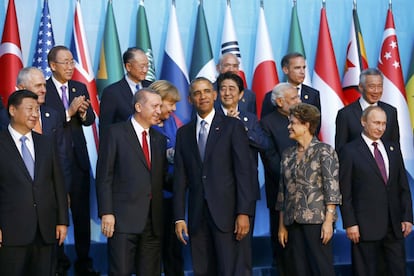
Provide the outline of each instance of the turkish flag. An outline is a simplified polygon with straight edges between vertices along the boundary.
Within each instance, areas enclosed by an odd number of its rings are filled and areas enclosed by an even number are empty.
[[[1,44],[0,47],[0,83],[2,84],[0,87],[0,94],[2,98],[4,105],[7,106],[7,101],[10,94],[16,90],[16,81],[18,73],[23,67],[22,54],[19,35],[16,12],[15,7],[14,0],[9,0],[8,6]]]

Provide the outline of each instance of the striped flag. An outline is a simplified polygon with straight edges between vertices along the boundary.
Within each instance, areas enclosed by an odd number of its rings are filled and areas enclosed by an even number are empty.
[[[170,12],[166,42],[164,55],[163,59],[160,79],[168,80],[176,86],[180,94],[181,99],[177,104],[177,109],[174,116],[178,126],[180,126],[190,121],[191,117],[191,107],[187,99],[189,87],[188,72],[184,56],[177,20],[175,3],[173,1]]]
[[[123,61],[122,61],[118,35],[117,30],[112,4],[112,0],[108,0],[107,10],[106,14],[104,32],[102,41],[101,45],[99,66],[98,67],[97,80],[98,92],[100,97],[105,87],[119,80],[124,76]]]
[[[397,108],[398,112],[398,121],[400,133],[400,142],[402,154],[405,162],[406,168],[413,177],[414,175],[414,159],[413,136],[406,96],[402,71],[397,38],[392,11],[390,6],[388,10],[383,36],[381,48],[378,63],[378,69],[384,74],[383,93],[381,100]]]
[[[311,82],[311,78],[307,64],[305,50],[303,42],[301,30],[297,12],[297,5],[295,0],[292,8],[291,19],[289,38],[288,48],[288,52],[291,53],[296,52],[302,54],[305,58],[305,62],[306,66],[305,71],[305,78],[303,83],[308,86],[312,86]]]
[[[360,97],[360,93],[358,89],[360,73],[364,70],[368,68],[368,63],[364,43],[360,26],[356,6],[354,3],[352,21],[350,31],[350,36],[349,41],[347,46],[345,67],[343,79],[342,84],[343,89],[345,98],[344,102],[346,105],[355,101]]]
[[[23,67],[23,61],[17,19],[14,0],[9,0],[6,17],[4,25],[2,40],[0,46],[0,84],[1,82],[0,92],[4,105],[6,107],[9,95],[16,90],[15,86],[18,73]]]
[[[156,81],[155,69],[154,58],[152,49],[150,36],[147,19],[145,8],[143,0],[140,0],[139,6],[137,14],[137,25],[136,42],[136,46],[141,49],[145,52],[148,59],[149,63],[148,71],[146,76],[146,80],[152,81]]]
[[[260,118],[262,107],[263,100],[266,93],[273,89],[273,88],[279,81],[277,73],[276,66],[273,55],[272,48],[269,35],[265,17],[263,4],[262,2],[259,12],[256,40],[256,44],[254,62],[254,71],[252,87],[256,94],[257,116]]]
[[[216,79],[216,69],[212,52],[211,47],[210,39],[205,17],[202,3],[200,2],[198,7],[197,20],[195,31],[193,48],[191,64],[190,73],[190,78],[193,79],[200,76],[205,77],[214,83]]]
[[[227,0],[227,4],[225,14],[223,29],[221,43],[221,55],[225,54],[230,52],[237,56],[240,63],[239,66],[239,75],[243,80],[245,88],[247,85],[246,79],[243,67],[239,45],[235,30],[234,24],[232,16],[230,4],[230,0]]]
[[[323,141],[334,147],[335,127],[335,120],[338,110],[343,107],[343,99],[344,99],[336,61],[331,38],[327,20],[325,4],[324,3],[321,12],[318,43],[313,76],[312,82],[314,88],[320,91],[321,104],[322,108],[321,121],[321,128],[320,135]]]
[[[73,30],[70,49],[73,55],[75,62],[75,68],[73,76],[73,80],[75,80],[84,83],[87,87],[90,97],[92,107],[98,118],[99,114],[99,107],[96,84],[93,69],[91,64],[89,52],[86,39],[86,35],[84,29],[83,18],[81,12],[79,1],[76,1],[76,7],[74,17]],[[89,127],[83,127],[85,138],[87,141],[88,154],[91,162],[91,170],[94,176],[96,170],[95,170],[97,158],[98,136],[96,125],[95,123]]]
[[[46,78],[50,77],[52,73],[48,65],[47,56],[49,52],[55,45],[52,25],[50,13],[49,14],[48,0],[44,0],[44,4],[38,30],[38,37],[37,41],[36,48],[33,58],[32,66],[36,67],[41,70]]]

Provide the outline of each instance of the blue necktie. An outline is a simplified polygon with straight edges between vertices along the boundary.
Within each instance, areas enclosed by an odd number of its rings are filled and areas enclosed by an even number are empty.
[[[25,136],[21,136],[20,140],[21,142],[21,147],[22,157],[28,171],[31,176],[32,180],[34,179],[34,160],[26,144],[26,140],[28,140],[29,139]]]
[[[372,144],[374,147],[374,157],[377,164],[380,170],[382,176],[385,183],[386,185],[387,181],[387,176],[386,172],[385,163],[382,155],[378,148],[378,144],[377,142],[373,142]]]
[[[138,91],[143,88],[142,87],[141,83],[137,83],[139,84],[136,84],[136,91]]]
[[[207,134],[206,124],[207,124],[205,120],[202,120],[200,123],[200,127],[198,139],[198,146],[200,154],[202,160],[204,160],[204,156],[206,144],[208,133]]]

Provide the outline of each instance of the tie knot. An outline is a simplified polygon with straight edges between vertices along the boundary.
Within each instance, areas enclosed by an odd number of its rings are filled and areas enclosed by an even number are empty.
[[[377,142],[372,142],[372,145],[375,147],[373,148],[377,148],[378,144]]]
[[[64,94],[66,92],[66,88],[67,88],[64,84],[63,86],[62,84],[61,89]]]
[[[200,123],[201,127],[205,127],[207,123],[205,120],[202,120]]]
[[[27,137],[23,135],[22,137],[21,135],[20,141],[23,143],[25,143],[26,139],[27,140],[29,139]]]
[[[137,83],[139,84],[136,84],[136,87],[137,91],[141,89],[142,89],[142,87],[141,83]]]

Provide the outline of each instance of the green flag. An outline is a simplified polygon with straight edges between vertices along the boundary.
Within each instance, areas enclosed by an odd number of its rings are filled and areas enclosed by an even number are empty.
[[[146,13],[143,1],[140,1],[137,16],[137,23],[136,42],[136,46],[144,50],[148,58],[149,64],[148,73],[147,71],[146,79],[150,81],[156,81],[155,72],[154,59],[153,54],[150,37]]]
[[[123,66],[123,62],[121,56],[119,41],[111,0],[109,0],[108,3],[105,24],[104,34],[101,46],[100,59],[98,71],[97,76],[97,83],[99,96],[101,96],[103,89],[107,86],[119,80],[123,77],[124,73]]]
[[[203,8],[202,4],[200,2],[198,9],[196,27],[195,31],[193,48],[191,64],[190,73],[190,79],[192,80],[197,77],[205,77],[214,82],[216,77],[216,72],[215,65],[211,48],[211,45]]]
[[[296,1],[292,7],[291,20],[288,49],[288,53],[297,52],[301,54],[306,58],[305,50],[304,47],[303,42],[300,25],[298,17]],[[311,85],[311,82],[308,67],[306,67],[304,84]]]

